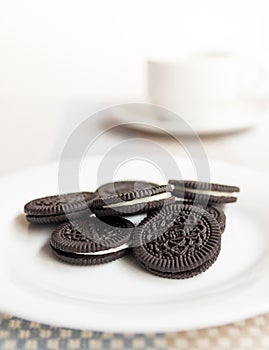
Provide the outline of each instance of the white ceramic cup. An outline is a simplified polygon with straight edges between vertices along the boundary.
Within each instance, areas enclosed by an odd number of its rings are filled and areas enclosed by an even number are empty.
[[[209,120],[217,117],[218,111],[230,107],[236,103],[250,97],[264,80],[264,69],[262,65],[246,60],[239,59],[235,57],[230,53],[222,52],[206,53],[194,54],[184,58],[174,61],[154,61],[152,60],[148,62],[148,92],[151,103],[165,107],[172,111],[190,123],[197,123],[198,119],[200,123],[205,119]]]

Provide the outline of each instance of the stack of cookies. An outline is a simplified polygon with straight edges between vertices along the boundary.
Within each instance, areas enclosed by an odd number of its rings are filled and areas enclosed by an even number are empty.
[[[36,199],[26,204],[24,210],[28,222],[35,224],[43,224],[62,223],[52,233],[50,240],[50,246],[56,258],[66,263],[81,265],[93,265],[111,262],[131,253],[139,265],[150,273],[162,277],[177,279],[189,278],[206,271],[218,258],[221,248],[221,240],[226,224],[226,217],[223,209],[223,205],[237,200],[234,194],[239,191],[239,187],[193,181],[171,180],[165,186],[141,181],[124,181],[105,184],[93,192],[83,192],[52,196]],[[134,224],[139,217],[139,223]]]

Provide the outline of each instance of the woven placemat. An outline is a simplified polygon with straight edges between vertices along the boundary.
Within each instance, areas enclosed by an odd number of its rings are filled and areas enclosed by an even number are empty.
[[[226,349],[233,350],[262,350],[269,349],[269,314],[264,315],[225,326],[209,328],[207,329],[175,333],[170,333],[166,335],[167,348],[173,350],[181,349],[182,350],[222,350]]]
[[[133,334],[126,333],[124,334],[86,331],[84,331],[54,327],[11,317],[7,315],[0,315],[0,349],[3,350],[80,350],[88,349],[95,350],[111,349],[116,350],[134,350],[138,349],[157,350],[161,350],[166,349],[166,340],[164,334]]]
[[[160,334],[125,334],[83,331],[53,327],[0,314],[0,349],[7,350],[74,350],[81,350],[85,349],[98,350],[103,349],[124,350],[135,349],[160,350],[166,349],[173,350],[221,350],[225,349],[234,350],[245,350],[249,349],[258,350],[262,350],[269,349],[269,315],[266,315],[224,326],[205,329],[174,333]]]

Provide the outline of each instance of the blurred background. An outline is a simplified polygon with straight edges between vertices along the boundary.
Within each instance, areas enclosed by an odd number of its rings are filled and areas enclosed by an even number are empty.
[[[265,68],[263,89],[258,104],[263,107],[252,113],[256,126],[240,132],[217,135],[201,135],[209,157],[217,158],[247,165],[263,170],[268,170],[268,157],[265,151],[267,146],[267,105],[269,54],[269,25],[268,16],[269,4],[267,0],[243,1],[188,0],[141,0],[131,1],[121,0],[77,1],[49,0],[45,2],[30,0],[11,0],[0,3],[0,138],[1,142],[0,155],[0,174],[5,174],[27,166],[35,165],[58,159],[65,141],[76,125],[96,111],[114,104],[123,103],[148,101],[147,60],[176,59],[194,52],[229,52],[238,57],[262,63]]]

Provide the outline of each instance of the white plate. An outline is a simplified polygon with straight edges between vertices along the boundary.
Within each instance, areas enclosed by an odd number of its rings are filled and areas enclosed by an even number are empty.
[[[1,202],[0,257],[0,310],[24,318],[54,325],[84,329],[127,332],[154,332],[175,331],[221,325],[269,311],[269,253],[268,215],[262,196],[267,202],[268,194],[267,177],[253,171],[221,163],[211,163],[212,180],[227,183],[240,184],[242,191],[238,203],[227,206],[227,229],[223,236],[222,250],[218,260],[208,271],[194,278],[185,280],[168,280],[151,275],[139,268],[131,258],[127,257],[109,264],[93,267],[79,267],[66,265],[54,259],[47,245],[52,227],[29,227],[22,215],[23,206],[29,199],[57,192],[57,165],[53,164],[28,170],[2,179],[0,183]],[[87,188],[86,183],[96,186],[96,175],[99,159],[91,158],[87,163],[83,184]],[[184,177],[194,176],[191,170],[182,159],[179,164]],[[141,179],[140,173],[130,173],[126,167],[124,177]],[[149,173],[145,179],[153,181],[158,180],[156,175]]]
[[[241,105],[231,105],[223,107],[214,111],[210,111],[207,116],[197,116],[197,120],[190,122],[187,124],[172,114],[164,116],[165,110],[153,105],[141,104],[125,104],[113,109],[112,107],[113,120],[119,124],[126,124],[125,127],[132,129],[136,131],[157,134],[167,133],[188,136],[196,133],[201,136],[215,135],[231,133],[248,129],[255,126],[258,121],[258,117],[256,117],[262,113],[258,109],[254,109],[253,106],[242,107]]]

